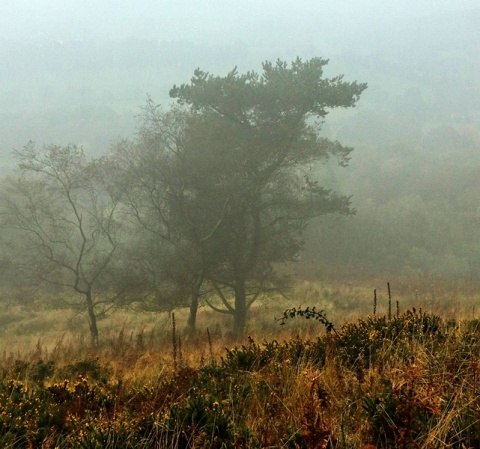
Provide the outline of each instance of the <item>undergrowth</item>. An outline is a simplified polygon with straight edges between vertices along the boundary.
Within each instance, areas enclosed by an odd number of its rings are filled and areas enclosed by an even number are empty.
[[[292,338],[281,341],[276,339],[257,341],[250,336],[244,344],[225,349],[221,357],[205,357],[198,363],[190,363],[186,357],[173,364],[157,360],[157,369],[139,377],[127,371],[110,351],[110,358],[94,355],[77,360],[64,360],[36,358],[4,360],[0,370],[0,448],[252,448],[277,447],[297,449],[320,448],[473,448],[480,447],[480,348],[478,341],[480,330],[477,320],[451,322],[424,311],[410,310],[389,320],[384,316],[366,316],[336,329],[323,312],[309,310],[310,318],[321,317],[320,322],[330,332],[319,332],[316,338]],[[136,352],[148,350],[143,345],[130,345],[122,339],[122,350],[116,357],[129,359]],[[305,313],[295,313],[289,310],[287,316],[305,318]],[[205,340],[205,354],[209,352],[210,340]]]

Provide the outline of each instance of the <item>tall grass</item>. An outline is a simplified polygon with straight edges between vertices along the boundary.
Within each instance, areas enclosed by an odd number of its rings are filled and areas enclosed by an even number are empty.
[[[16,347],[4,347],[0,368],[0,447],[89,448],[258,448],[262,447],[364,449],[371,448],[480,448],[480,325],[471,306],[477,297],[475,292],[463,291],[458,285],[454,300],[439,288],[435,290],[435,301],[444,300],[445,313],[429,312],[427,303],[432,300],[429,288],[412,290],[415,286],[391,284],[390,299],[385,282],[377,285],[377,306],[374,314],[374,292],[371,285],[353,284],[327,284],[300,282],[292,293],[294,300],[274,298],[252,309],[248,337],[243,341],[231,340],[228,321],[203,309],[199,317],[199,328],[193,336],[185,332],[187,311],[177,310],[174,316],[120,312],[101,322],[103,339],[99,348],[90,348],[80,321],[71,329],[61,327],[57,311],[29,308],[28,313],[15,305],[4,311],[2,343],[13,342],[17,330],[46,318],[46,327],[34,332]],[[299,316],[282,326],[273,318],[282,316],[283,310],[300,306],[311,306],[323,311],[337,331],[328,333],[321,322]],[[388,318],[389,301],[398,301],[401,311]],[[471,302],[461,307],[457,303],[462,296]],[[16,318],[10,323],[5,319],[7,312]]]

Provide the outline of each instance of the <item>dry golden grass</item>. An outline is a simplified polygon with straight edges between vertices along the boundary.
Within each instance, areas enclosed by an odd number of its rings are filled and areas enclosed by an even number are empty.
[[[319,310],[324,310],[328,318],[338,328],[345,323],[373,313],[373,291],[377,288],[377,315],[387,314],[388,308],[387,281],[381,280],[337,281],[328,282],[299,280],[287,294],[261,298],[251,307],[246,333],[258,341],[275,339],[282,340],[294,337],[311,338],[325,331],[317,322],[300,320],[281,327],[277,320],[287,308],[314,306]],[[41,350],[46,357],[52,351],[65,357],[76,356],[91,350],[86,317],[68,309],[53,309],[42,301],[36,301],[23,306],[13,303],[0,305],[0,345],[3,349],[2,358],[39,355]],[[475,306],[480,303],[480,285],[472,279],[425,277],[390,279],[392,298],[392,315],[397,313],[397,301],[401,312],[413,308],[427,310],[446,319],[458,320],[476,318],[480,311]],[[172,318],[170,314],[146,312],[134,308],[118,309],[98,322],[102,346],[112,347],[116,344],[132,347],[143,346],[150,351],[150,356],[145,355],[135,368],[146,369],[153,364],[147,362],[148,357],[157,361],[170,355],[172,350]],[[188,364],[195,364],[213,357],[219,357],[225,348],[239,342],[231,338],[232,318],[216,313],[205,306],[200,308],[197,321],[197,334],[189,338],[184,331],[188,315],[188,309],[175,310],[176,327],[181,347],[181,355]]]
[[[64,364],[87,357],[95,357],[103,364],[110,365],[113,376],[138,385],[156,378],[165,370],[170,371],[175,364],[181,366],[198,367],[213,360],[218,360],[225,355],[225,349],[244,343],[232,337],[232,317],[217,314],[206,307],[201,307],[198,314],[197,331],[194,335],[188,335],[185,331],[188,316],[188,309],[175,310],[177,348],[174,361],[172,337],[172,316],[167,313],[155,313],[132,309],[119,309],[99,322],[101,347],[95,350],[91,348],[86,317],[72,310],[50,308],[40,300],[25,306],[4,303],[0,308],[0,356],[4,364],[18,359],[29,360],[53,360]],[[282,327],[277,320],[287,308],[313,306],[320,310],[324,310],[328,318],[338,329],[346,322],[352,322],[373,312],[373,289],[377,288],[377,315],[385,315],[388,309],[388,295],[385,281],[329,282],[313,282],[305,280],[297,282],[288,295],[290,299],[282,295],[259,299],[250,310],[246,335],[251,336],[257,341],[288,341],[295,338],[312,339],[325,333],[324,327],[315,320],[294,319]],[[475,304],[479,302],[480,294],[474,282],[433,278],[407,279],[399,278],[392,281],[392,308],[395,315],[397,300],[401,311],[414,307],[423,308],[447,319],[472,319],[476,315]]]
[[[480,441],[477,433],[477,417],[480,364],[474,340],[477,331],[466,326],[476,326],[474,305],[480,297],[475,282],[428,278],[429,284],[420,279],[396,279],[391,281],[394,316],[398,300],[401,311],[414,307],[433,312],[447,320],[471,320],[454,326],[441,320],[443,336],[424,334],[421,326],[393,337],[381,337],[379,345],[370,346],[368,339],[373,328],[367,326],[367,343],[362,339],[362,347],[377,351],[374,356],[364,352],[355,353],[356,336],[340,328],[346,321],[356,325],[373,312],[373,289],[377,288],[377,316],[387,314],[388,300],[386,282],[297,282],[288,299],[281,295],[262,299],[251,308],[247,332],[251,339],[236,340],[231,337],[231,319],[202,307],[199,312],[197,332],[191,336],[185,332],[188,309],[175,310],[175,334],[172,315],[121,309],[99,322],[101,346],[91,349],[85,318],[68,310],[50,310],[38,303],[25,308],[18,305],[5,306],[0,311],[1,335],[5,375],[15,374],[32,392],[40,386],[31,375],[39,360],[55,361],[55,372],[40,388],[58,387],[64,368],[83,361],[95,368],[97,363],[107,380],[89,379],[97,390],[117,395],[119,418],[108,421],[101,407],[92,415],[82,415],[78,425],[85,429],[106,427],[108,432],[120,436],[124,419],[127,431],[125,438],[136,438],[139,422],[175,426],[157,438],[168,447],[176,447],[172,436],[190,431],[191,448],[223,447],[221,441],[235,441],[235,447],[267,447],[359,449],[396,447],[430,449],[457,441]],[[324,311],[340,333],[329,341],[320,322],[298,318],[281,326],[277,320],[286,308],[312,306]],[[204,420],[192,429],[184,419],[193,419],[198,411],[205,414]],[[215,423],[223,416],[231,432],[222,436]],[[404,327],[422,315],[404,314],[401,322]],[[320,359],[306,355],[311,347],[320,348]],[[21,374],[16,365],[18,360],[27,362],[27,371]],[[65,423],[62,432],[69,433],[70,423]],[[74,401],[68,405],[77,414]],[[179,422],[170,416],[179,412]],[[302,348],[298,359],[295,349]],[[267,346],[274,341],[270,354]],[[252,355],[254,367],[248,364]],[[68,438],[76,438],[74,431]]]

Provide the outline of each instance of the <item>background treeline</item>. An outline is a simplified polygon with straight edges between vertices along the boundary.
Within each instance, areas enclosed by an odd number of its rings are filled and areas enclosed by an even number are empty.
[[[382,146],[358,147],[352,156],[351,164],[345,175],[331,176],[329,180],[332,186],[339,186],[340,190],[353,193],[353,203],[357,210],[356,216],[347,218],[341,217],[329,217],[310,229],[311,242],[305,255],[305,266],[315,261],[322,261],[322,266],[316,273],[326,272],[330,275],[335,272],[364,275],[376,273],[399,273],[407,275],[431,272],[460,275],[477,276],[480,265],[479,230],[480,221],[479,154],[479,140],[450,126],[443,126],[431,130],[415,144],[408,145],[400,143]]]

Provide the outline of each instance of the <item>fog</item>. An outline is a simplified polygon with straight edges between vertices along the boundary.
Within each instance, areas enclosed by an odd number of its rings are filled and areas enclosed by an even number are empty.
[[[110,0],[99,2],[88,0],[82,2],[21,0],[14,2],[2,2],[0,9],[0,26],[2,37],[9,39],[34,39],[44,38],[61,39],[118,39],[134,37],[172,41],[184,41],[202,43],[230,43],[240,41],[261,46],[264,39],[270,44],[275,43],[280,48],[314,39],[324,39],[332,43],[341,35],[355,36],[358,32],[362,34],[373,25],[420,17],[449,14],[479,8],[476,0],[459,0],[455,2],[444,0],[405,0],[394,2],[385,2],[378,0],[324,1],[304,0],[294,4],[289,1],[263,1],[243,0],[238,2],[218,0],[214,1],[136,2],[131,1],[117,2]]]
[[[0,361],[0,447],[163,447],[167,448],[274,447],[434,447],[480,448],[479,368],[480,232],[480,0],[0,0]]]
[[[148,1],[19,1],[0,4],[0,167],[3,173],[16,164],[10,154],[32,140],[40,144],[80,144],[92,156],[104,154],[114,140],[132,135],[138,125],[137,117],[149,94],[155,101],[168,104],[171,85],[187,82],[197,67],[221,76],[237,65],[240,72],[260,69],[264,60],[328,57],[327,75],[345,74],[345,80],[369,83],[355,110],[331,112],[323,127],[324,135],[355,147],[349,167],[341,170],[329,163],[321,172],[326,186],[352,196],[357,215],[352,218],[329,218],[309,229],[309,250],[301,257],[307,266],[320,266],[319,273],[341,268],[350,272],[387,270],[408,273],[434,271],[477,275],[480,268],[479,223],[480,192],[477,181],[480,170],[480,8],[477,0],[431,1],[288,1]]]

